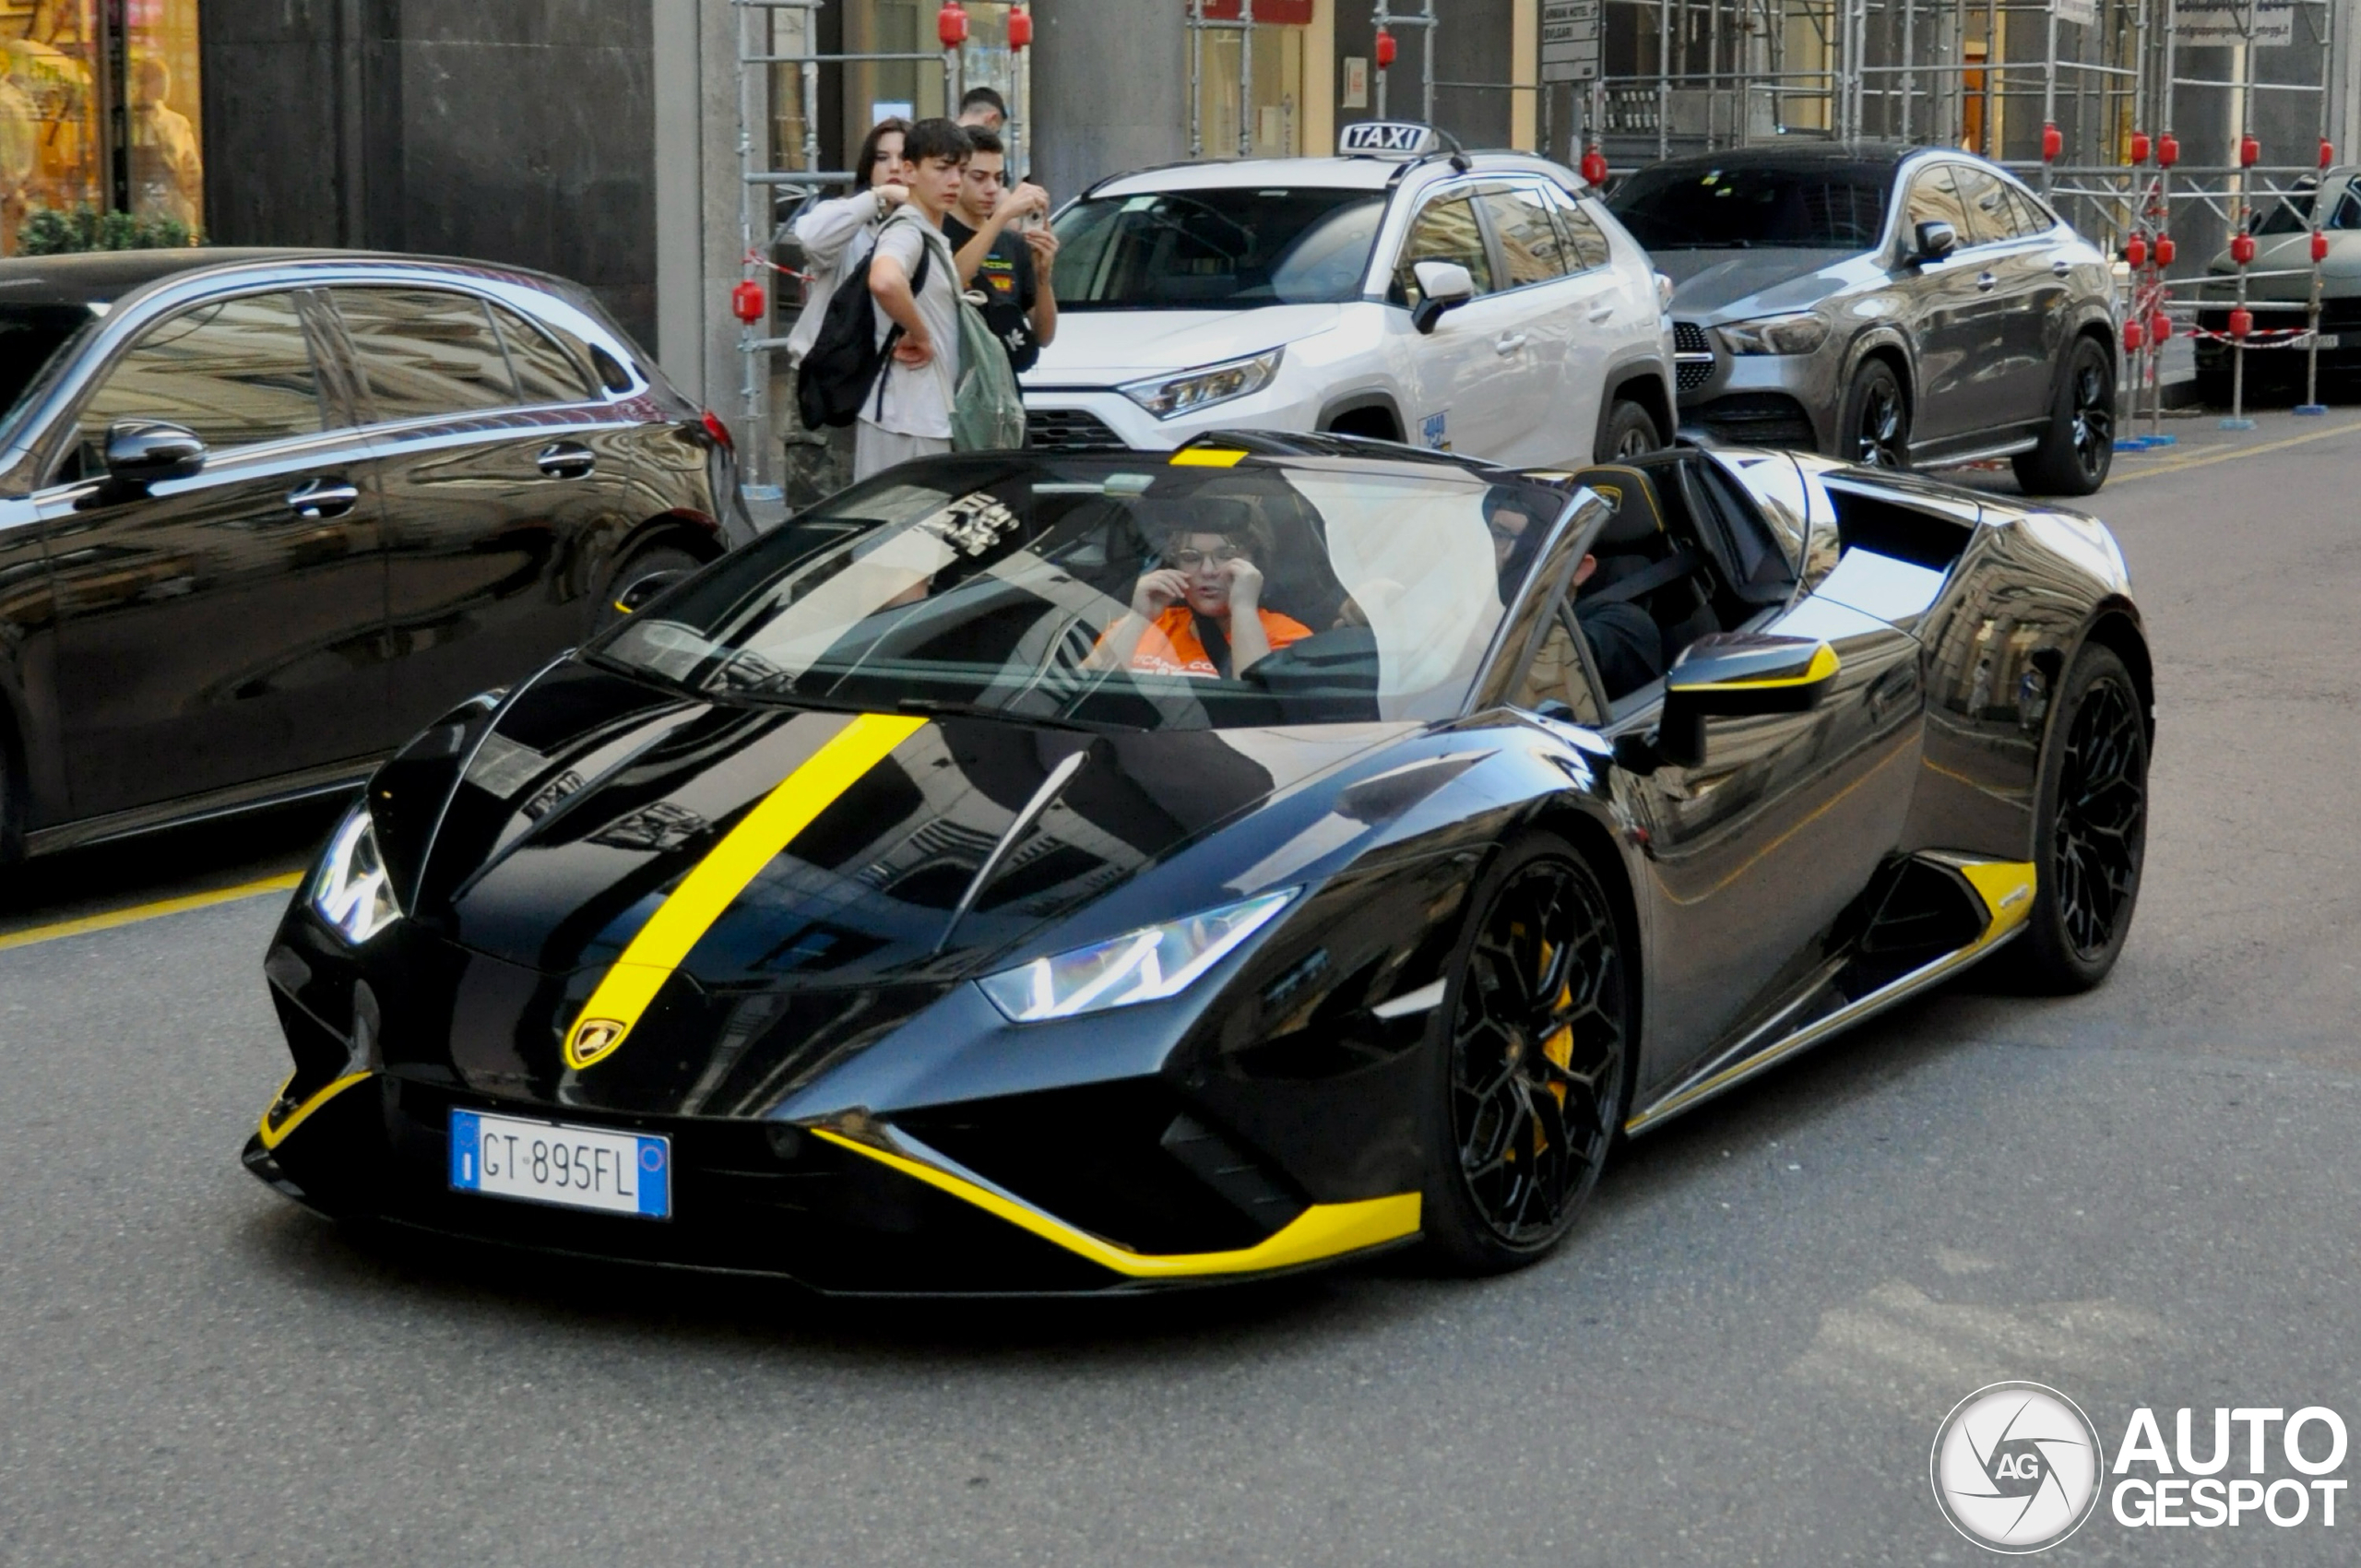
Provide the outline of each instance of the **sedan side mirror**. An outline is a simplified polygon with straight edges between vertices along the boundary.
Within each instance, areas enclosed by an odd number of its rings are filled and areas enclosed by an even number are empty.
[[[1472,276],[1463,264],[1429,260],[1414,264],[1413,270],[1422,296],[1413,314],[1413,325],[1421,335],[1431,334],[1444,313],[1468,303],[1476,294]]]
[[[1936,220],[1928,220],[1916,224],[1915,232],[1916,254],[1912,259],[1915,265],[1943,259],[1957,248],[1957,231],[1951,223]]]
[[[201,471],[208,455],[204,443],[195,433],[183,426],[160,421],[118,421],[110,426],[104,445],[103,459],[108,477],[117,487],[142,493],[155,483],[193,477]]]
[[[1704,757],[1704,720],[1709,718],[1801,713],[1816,708],[1830,691],[1841,668],[1837,654],[1826,642],[1748,635],[1716,635],[1696,639],[1669,671],[1655,748],[1665,762],[1682,766],[1697,766]]]

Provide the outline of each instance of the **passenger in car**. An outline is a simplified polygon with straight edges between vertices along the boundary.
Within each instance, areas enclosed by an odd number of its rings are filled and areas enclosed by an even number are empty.
[[[1599,571],[1599,557],[1587,552],[1574,569],[1574,614],[1610,703],[1663,676],[1666,665],[1661,630],[1643,608],[1628,601],[1583,598],[1581,590]],[[1535,523],[1513,492],[1501,487],[1486,498],[1486,523],[1505,583],[1523,578],[1524,566],[1511,568]],[[1562,685],[1559,669],[1542,670],[1546,660],[1561,665],[1572,652],[1562,630],[1553,626],[1537,653],[1529,686],[1554,691]]]
[[[1169,536],[1161,554],[1167,564],[1142,574],[1134,586],[1131,609],[1098,639],[1086,668],[1128,668],[1137,671],[1202,678],[1236,679],[1272,652],[1313,635],[1309,626],[1259,604],[1264,579],[1259,563],[1271,559],[1269,540],[1243,519],[1218,531],[1184,531]]]

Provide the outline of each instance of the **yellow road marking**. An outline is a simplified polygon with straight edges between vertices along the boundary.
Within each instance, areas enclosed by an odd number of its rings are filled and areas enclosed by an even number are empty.
[[[291,890],[303,881],[307,873],[298,872],[222,889],[200,893],[0,934],[0,950],[27,946],[139,922],[272,893]]]
[[[704,934],[791,839],[908,737],[925,725],[925,719],[863,715],[850,721],[765,797],[696,865],[643,926],[599,982],[568,1035],[563,1052],[566,1065],[579,1071],[617,1050],[671,974]]]
[[[2142,467],[2128,471],[2118,470],[2110,476],[2110,482],[2118,483],[2139,479],[2178,472],[2235,458],[2262,455],[2339,435],[2361,432],[2361,422],[2353,422],[2268,443],[2201,453],[2181,460],[2166,462],[2155,467]]]

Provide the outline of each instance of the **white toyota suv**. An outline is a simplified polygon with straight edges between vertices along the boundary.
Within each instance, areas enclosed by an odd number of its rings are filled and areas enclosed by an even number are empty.
[[[1055,449],[1168,449],[1216,428],[1341,432],[1418,444],[1519,466],[1577,465],[1656,447],[1673,431],[1672,341],[1662,286],[1647,255],[1570,170],[1536,157],[1456,151],[1425,125],[1370,121],[1345,127],[1337,157],[1183,164],[1103,180],[1057,213],[1059,332],[1025,379],[1030,445]]]

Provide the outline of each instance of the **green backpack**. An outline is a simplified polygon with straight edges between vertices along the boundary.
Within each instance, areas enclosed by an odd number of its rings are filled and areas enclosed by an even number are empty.
[[[1014,449],[1026,445],[1026,410],[1005,349],[985,322],[979,305],[981,294],[964,294],[959,303],[959,370],[952,415],[952,445],[955,452]]]

